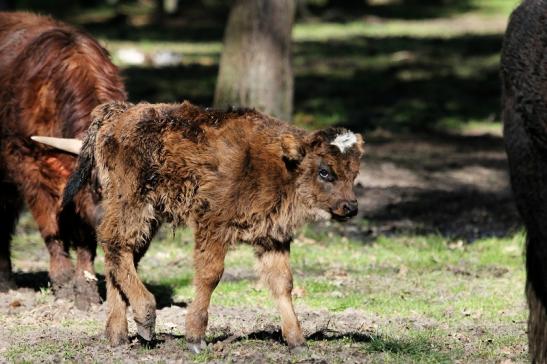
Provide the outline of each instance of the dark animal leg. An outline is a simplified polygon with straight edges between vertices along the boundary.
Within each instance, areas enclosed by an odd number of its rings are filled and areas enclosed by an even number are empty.
[[[208,309],[210,302],[211,296],[222,276],[224,269],[224,260],[228,246],[222,242],[211,244],[199,238],[199,232],[196,236],[196,244],[194,250],[194,255],[195,275],[194,282],[196,291],[196,295],[188,309],[186,317],[186,337],[189,349],[195,353],[199,353],[205,346],[204,338],[208,322]]]
[[[289,259],[289,251],[288,250],[269,250],[257,252],[260,264],[260,273],[261,277],[267,284],[276,302],[281,318],[281,325],[283,338],[285,339],[291,349],[293,348],[305,346],[305,340],[298,320],[293,307],[292,298],[293,279]]]
[[[49,176],[47,178],[42,175],[42,165],[38,162],[31,158],[21,160],[21,170],[12,174],[17,176],[17,181],[18,185],[22,186],[22,194],[39,228],[41,234],[46,244],[50,257],[50,263],[49,276],[51,281],[52,289],[56,297],[61,298],[68,298],[72,299],[74,294],[72,278],[74,274],[73,266],[69,256],[69,244],[61,239],[60,230],[57,219],[60,198],[64,184],[61,178],[57,179]],[[15,161],[11,163],[18,165]]]
[[[75,301],[76,307],[83,310],[87,310],[91,304],[100,304],[101,300],[98,290],[94,267],[94,261],[96,253],[96,238],[94,233],[90,227],[89,231],[83,233],[82,238],[79,242],[75,242],[77,258],[76,271],[74,281],[75,287]]]
[[[0,228],[0,292],[6,291],[10,289],[15,289],[16,286],[12,276],[12,268],[10,254],[10,243],[12,235],[15,229],[16,222],[20,212],[22,202],[15,186],[11,184],[4,183],[0,185]]]
[[[52,290],[54,294],[57,298],[65,298],[72,299],[74,294],[72,277],[73,278],[74,273],[73,266],[70,260],[68,249],[68,246],[55,235],[49,235],[44,238],[46,242],[46,246],[50,255],[50,263],[49,274]]]

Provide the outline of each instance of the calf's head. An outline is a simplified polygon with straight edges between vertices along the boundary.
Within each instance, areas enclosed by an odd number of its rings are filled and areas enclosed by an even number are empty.
[[[307,204],[316,218],[332,218],[342,221],[347,220],[356,215],[358,210],[357,201],[353,189],[354,181],[359,171],[360,161],[364,151],[362,136],[342,128],[327,128],[310,134],[305,138],[300,149],[303,155],[299,164],[297,181],[296,186],[297,192]]]

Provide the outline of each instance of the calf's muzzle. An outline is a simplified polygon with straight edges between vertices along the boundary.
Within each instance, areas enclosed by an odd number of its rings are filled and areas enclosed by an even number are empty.
[[[335,205],[331,211],[333,218],[339,221],[345,221],[357,215],[358,209],[358,205],[357,200],[339,200]]]

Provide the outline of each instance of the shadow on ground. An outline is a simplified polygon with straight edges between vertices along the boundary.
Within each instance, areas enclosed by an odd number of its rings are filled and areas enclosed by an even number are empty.
[[[366,146],[365,156],[355,190],[359,201],[361,220],[357,219],[346,225],[332,224],[335,230],[350,237],[366,241],[382,234],[414,233],[419,234],[439,234],[450,239],[459,239],[469,242],[486,237],[501,237],[513,234],[522,225],[512,197],[507,170],[507,163],[501,137],[434,135],[396,135],[388,140],[379,141],[372,138]]]
[[[28,288],[37,291],[49,288],[50,283],[47,271],[36,271],[34,272],[13,272],[14,279],[18,288]],[[172,306],[186,307],[187,303],[173,300],[174,295],[172,286],[162,284],[146,283],[144,284],[155,297],[158,310],[159,309]],[[103,275],[98,274],[99,294],[104,302],[106,299],[106,283]]]

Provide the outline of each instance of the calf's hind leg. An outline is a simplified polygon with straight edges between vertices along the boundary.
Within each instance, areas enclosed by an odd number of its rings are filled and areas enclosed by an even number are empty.
[[[125,296],[133,310],[135,320],[139,336],[147,341],[151,341],[154,337],[156,313],[156,304],[154,296],[148,291],[138,276],[134,261],[134,252],[127,247],[109,246],[105,248],[105,266],[110,282],[109,287],[112,292],[107,293],[109,312],[106,331],[111,344],[114,346],[119,343],[119,337],[125,330],[123,324],[127,325],[125,318],[125,312],[122,303],[123,296]]]
[[[272,294],[276,302],[281,318],[281,322],[282,334],[290,348],[300,347],[305,345],[305,340],[298,320],[293,307],[291,292],[292,294],[293,281],[289,258],[289,248],[278,250],[259,250],[257,253],[260,263],[260,273],[261,277],[269,287]]]
[[[186,337],[188,344],[188,348],[195,353],[199,353],[205,345],[204,337],[208,322],[208,309],[210,302],[211,296],[222,276],[224,269],[224,260],[227,251],[228,245],[223,242],[217,242],[211,243],[199,237],[200,234],[196,234],[196,244],[194,250],[194,257],[195,275],[194,282],[196,293],[195,297],[188,309],[186,316]]]
[[[106,333],[111,345],[115,346],[126,341],[127,333],[126,307],[128,302],[132,308],[139,335],[145,340],[149,341],[153,339],[154,335],[156,312],[155,314],[156,304],[154,296],[146,288],[138,276],[136,269],[136,265],[148,247],[155,227],[153,216],[150,211],[139,209],[129,209],[123,206],[105,204],[105,215],[98,228],[98,237],[105,253],[105,271],[107,278],[107,303],[109,311],[107,320]]]
[[[123,294],[119,287],[116,283],[113,275],[109,270],[110,266],[106,270],[107,302],[107,308],[108,312],[107,314],[106,335],[111,346],[116,346],[128,343],[128,326],[126,313],[127,307],[127,299]]]

